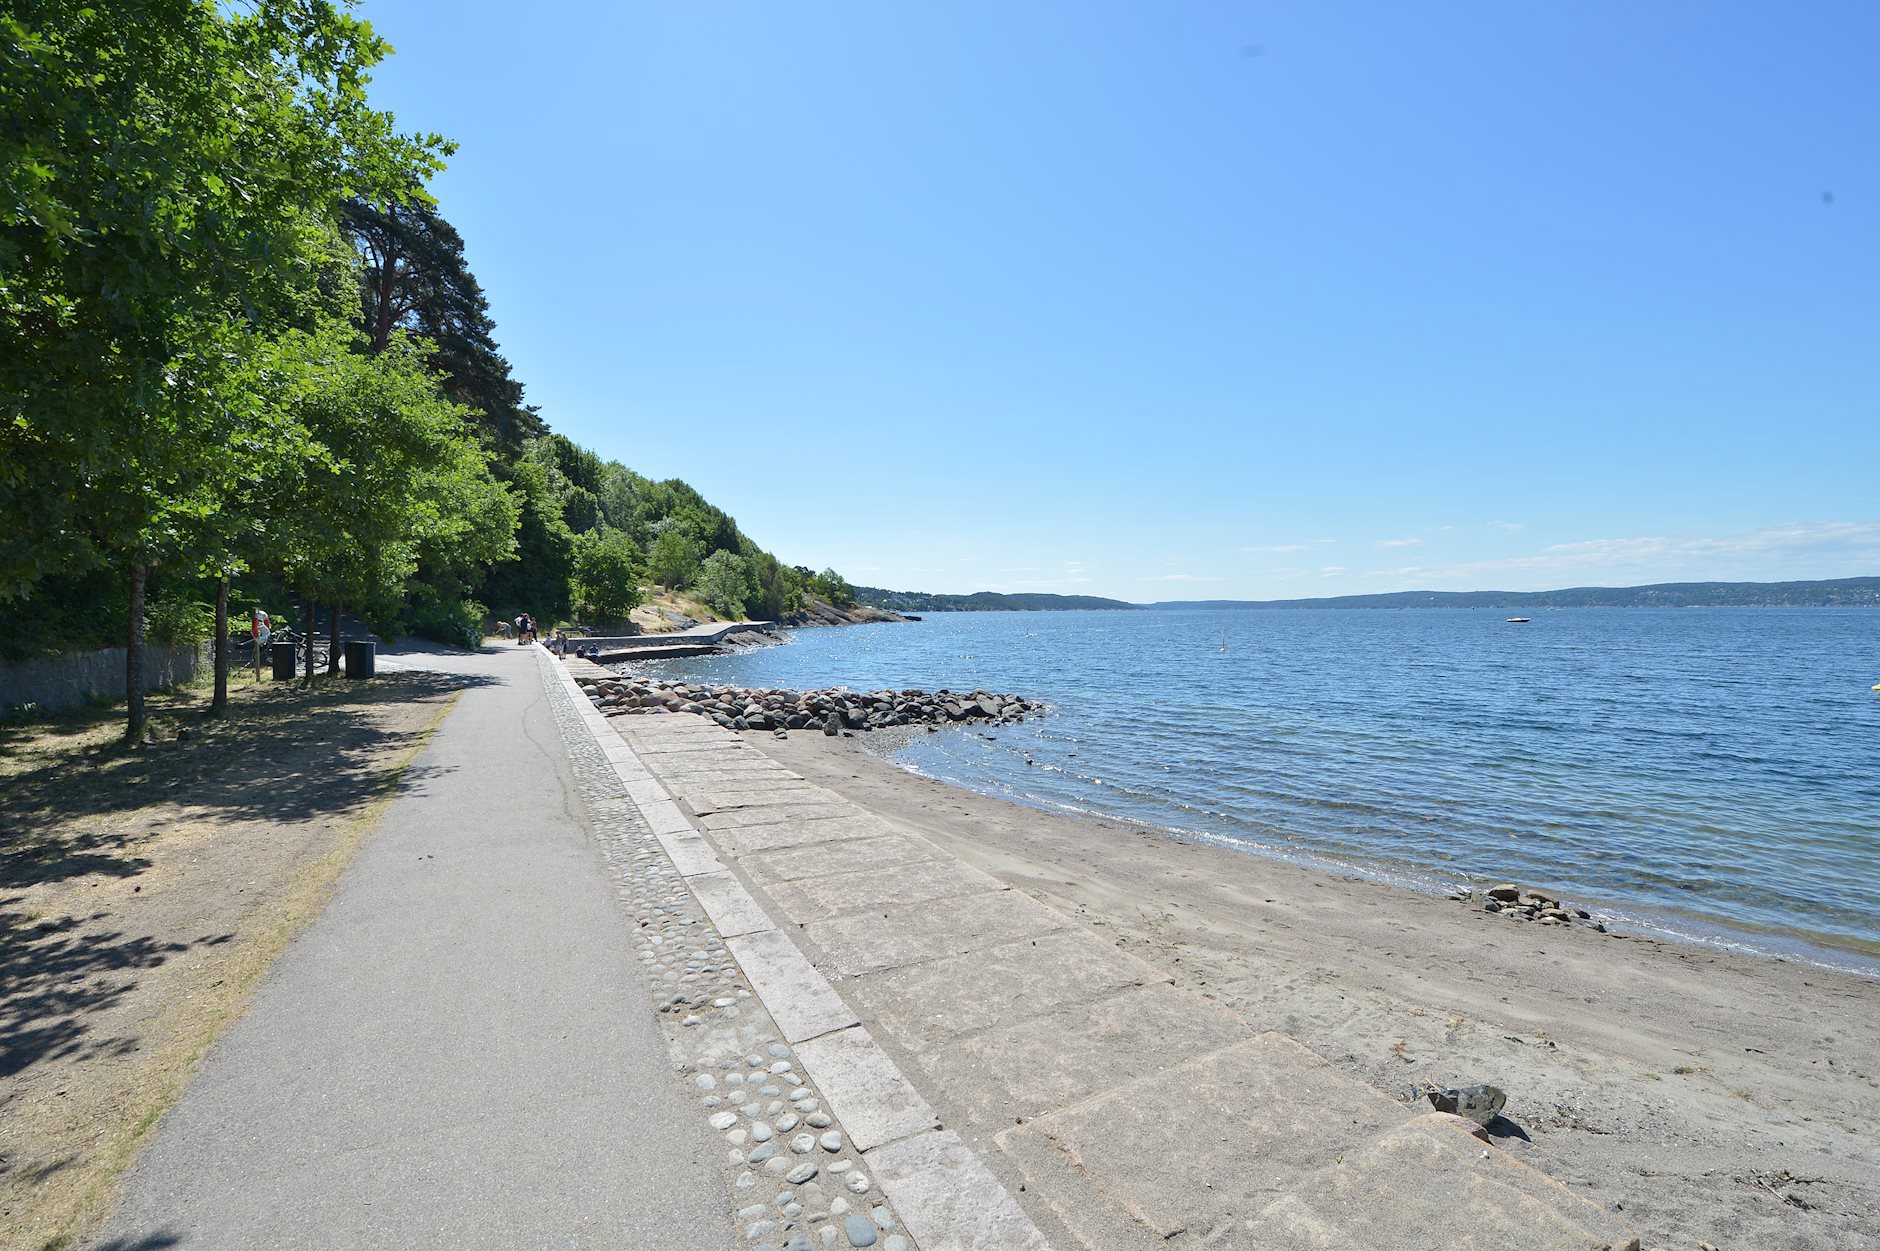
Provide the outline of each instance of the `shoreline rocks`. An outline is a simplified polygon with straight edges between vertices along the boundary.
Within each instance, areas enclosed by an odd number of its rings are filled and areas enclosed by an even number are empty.
[[[807,691],[704,685],[633,676],[581,682],[581,689],[607,716],[688,713],[705,717],[733,731],[818,729],[829,736],[903,726],[984,723],[1011,724],[1045,711],[1044,704],[1016,696],[977,690],[970,692],[903,690],[854,691],[841,687]]]
[[[1482,890],[1479,904],[1483,912],[1500,915],[1509,920],[1532,922],[1544,925],[1581,925],[1603,933],[1608,932],[1606,925],[1587,910],[1565,907],[1560,899],[1537,890],[1527,889],[1513,883],[1504,883]],[[1449,898],[1476,904],[1476,891],[1461,890]]]

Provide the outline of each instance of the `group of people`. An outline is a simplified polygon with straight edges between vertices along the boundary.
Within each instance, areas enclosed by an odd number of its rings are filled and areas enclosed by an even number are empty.
[[[556,656],[565,658],[569,653],[571,642],[562,631],[556,630],[551,638],[550,649]],[[576,657],[597,661],[601,653],[599,645],[590,643],[584,647],[579,644],[573,644],[572,653]]]
[[[563,630],[555,629],[546,645],[555,656],[564,658],[571,653],[578,658],[597,660],[602,652],[597,644],[581,645],[572,643]],[[512,631],[518,646],[540,641],[537,623],[531,614],[525,612],[518,615],[513,622],[499,621],[498,628],[504,637],[510,637]]]

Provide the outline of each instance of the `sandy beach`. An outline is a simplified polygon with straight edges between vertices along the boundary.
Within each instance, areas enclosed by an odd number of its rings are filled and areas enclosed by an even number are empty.
[[[1469,904],[1173,838],[1135,825],[1045,812],[974,794],[905,772],[866,749],[883,743],[796,731],[787,739],[752,733],[747,741],[802,776],[933,840],[969,863],[1079,918],[1095,932],[1262,1028],[1286,1033],[1350,1074],[1408,1102],[1418,1087],[1494,1083],[1509,1095],[1498,1144],[1596,1203],[1618,1210],[1650,1246],[1852,1251],[1879,1246],[1871,1227],[1880,1199],[1880,983],[1804,965],[1646,938],[1507,920]]]

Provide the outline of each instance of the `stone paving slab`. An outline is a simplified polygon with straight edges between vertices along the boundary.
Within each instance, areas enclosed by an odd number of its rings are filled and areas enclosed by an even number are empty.
[[[761,825],[790,823],[796,821],[852,817],[858,814],[856,808],[831,797],[815,802],[796,802],[759,808],[730,809],[697,816],[697,824],[702,829],[715,832]]]
[[[1501,1151],[1485,1151],[1474,1124],[1459,1117],[1430,1112],[1349,1151],[1269,1205],[1246,1229],[1254,1245],[1329,1251],[1358,1246],[1384,1251],[1435,1251],[1439,1248],[1519,1246],[1606,1248],[1623,1244],[1631,1233],[1614,1216],[1568,1191],[1563,1185]]]
[[[866,974],[849,984],[888,1034],[916,1053],[936,1052],[952,1039],[1066,1005],[1090,1001],[1141,985],[1168,981],[1157,970],[1124,954],[1080,926],[985,947],[963,955]],[[788,909],[782,894],[785,886],[771,889],[772,900]]]
[[[832,1106],[839,1108],[853,1145],[863,1153],[896,1139],[930,1130],[938,1124],[936,1113],[860,1025],[801,1042],[796,1050],[805,1070],[824,1093]]]
[[[889,868],[865,870],[778,884],[767,892],[791,920],[802,925],[865,911],[878,915],[884,907],[974,893],[1004,890],[1003,884],[987,874],[954,860],[936,860]],[[721,834],[714,840],[734,855],[744,850],[736,841]],[[886,829],[880,822],[872,822],[872,829]],[[816,822],[804,824],[832,825],[836,822]]]
[[[1340,1073],[1316,1053],[1284,1035],[1265,1033],[1105,1091],[1084,1102],[999,1133],[997,1141],[1072,1231],[1093,1247],[1139,1245],[1145,1233],[1158,1242],[1184,1232],[1201,1243],[1231,1230],[1358,1143],[1408,1120],[1407,1108]],[[1193,1185],[1197,1161],[1232,1160],[1233,1168],[1207,1168],[1208,1188]],[[1054,1151],[1025,1150],[1048,1144]]]
[[[803,820],[722,830],[709,830],[712,836],[728,853],[736,856],[860,838],[889,836],[900,832],[893,826],[872,816],[850,814],[826,819]]]
[[[725,867],[718,859],[710,843],[698,835],[669,835],[655,831],[656,837],[682,876],[722,873]]]
[[[842,973],[854,975],[959,954],[1007,940],[1044,933],[1070,925],[1069,919],[1014,889],[1002,890],[897,906],[886,917],[877,912],[807,925],[804,931]],[[838,843],[837,848],[861,845]]]
[[[687,753],[709,753],[716,758],[724,758],[727,753],[744,752],[756,755],[755,750],[740,744],[728,749],[725,744],[705,735],[684,735],[650,736],[643,733],[635,733],[633,728],[624,723],[616,721],[609,723],[615,732],[632,740],[635,751],[645,756],[683,755]]]
[[[768,807],[794,803],[815,802],[828,792],[807,783],[791,783],[786,781],[754,788],[700,787],[673,786],[696,814],[701,815],[725,809]]]
[[[664,788],[656,781],[649,778],[642,781],[626,781],[624,784],[627,795],[640,807],[666,801],[670,798]]]
[[[698,786],[723,786],[752,787],[768,785],[772,781],[803,781],[802,776],[762,758],[748,762],[724,760],[706,753],[692,753],[676,759],[684,760],[684,764],[661,766],[661,776],[670,784],[683,787]]]
[[[963,1113],[972,1124],[1009,1122],[1013,1117],[1036,1118],[1145,1078],[1152,1078],[1192,1056],[1208,1053],[1251,1037],[1254,1029],[1233,1012],[1168,984],[1159,982],[1130,988],[1099,1000],[1068,1003],[1049,1013],[1031,1016],[968,1035],[921,1055],[925,1071],[955,1095],[955,1115]]]
[[[1049,1251],[1043,1236],[973,1152],[951,1130],[906,1137],[866,1152],[864,1158],[884,1190],[892,1197],[907,1229],[913,1233],[923,1251]]]
[[[729,872],[706,872],[690,876],[687,883],[721,936],[728,938],[775,928],[769,917],[745,889]]]
[[[750,877],[761,884],[937,859],[939,854],[930,842],[903,834],[876,837],[744,856],[739,861]]]
[[[661,799],[641,805],[642,815],[654,833],[664,835],[692,835],[696,833],[690,821],[672,800]]]
[[[858,1024],[854,1013],[786,936],[773,928],[724,941],[788,1042],[798,1043]]]

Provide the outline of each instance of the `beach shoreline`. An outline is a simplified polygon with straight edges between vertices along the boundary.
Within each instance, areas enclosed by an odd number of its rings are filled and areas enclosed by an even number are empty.
[[[1652,1246],[1858,1247],[1867,1213],[1880,1209],[1880,1071],[1880,984],[1856,974],[1672,940],[1506,920],[1473,904],[1195,840],[1115,819],[1069,815],[986,796],[904,770],[854,740],[798,730],[786,739],[752,733],[747,740],[783,765],[888,819],[917,830],[966,862],[1066,912],[1183,985],[1237,1012],[1258,1028],[1286,1032],[1354,1076],[1407,1101],[1418,1087],[1492,1082],[1509,1092],[1502,1146],[1596,1202],[1619,1207]]]

